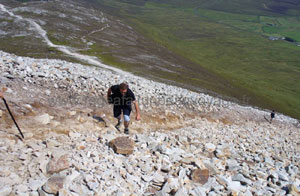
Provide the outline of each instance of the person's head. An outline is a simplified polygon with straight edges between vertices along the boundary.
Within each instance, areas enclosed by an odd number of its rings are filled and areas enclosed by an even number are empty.
[[[124,82],[120,84],[120,93],[124,96],[127,92],[128,88],[128,84]]]

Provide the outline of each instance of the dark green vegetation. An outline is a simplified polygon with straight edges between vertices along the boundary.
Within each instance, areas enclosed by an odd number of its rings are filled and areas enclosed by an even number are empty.
[[[199,0],[150,0],[146,1],[136,0],[94,0],[90,3],[97,4],[111,14],[121,17],[143,34],[177,54],[189,60],[195,64],[186,64],[182,71],[190,70],[193,75],[202,67],[217,75],[221,78],[225,78],[236,91],[218,88],[212,89],[219,93],[242,100],[245,96],[250,97],[250,103],[259,106],[279,111],[297,118],[300,116],[300,49],[297,45],[283,40],[273,41],[269,40],[268,36],[280,37],[285,36],[300,43],[300,1],[275,1],[265,0],[261,1],[241,0],[232,0],[228,1],[218,0],[207,1]],[[202,86],[203,81],[197,82],[197,77],[193,76],[190,81],[179,81],[191,85]],[[180,80],[179,77],[170,79]]]

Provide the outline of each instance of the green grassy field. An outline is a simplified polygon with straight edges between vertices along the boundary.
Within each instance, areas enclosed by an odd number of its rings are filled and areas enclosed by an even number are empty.
[[[219,89],[217,93],[241,99],[246,96],[250,98],[250,104],[279,111],[299,119],[300,115],[300,73],[300,49],[297,45],[283,40],[273,41],[269,40],[268,36],[281,37],[288,37],[300,43],[300,6],[277,1],[266,1],[255,2],[248,0],[217,1],[191,0],[184,1],[174,0],[170,1],[164,0],[158,1],[118,0],[97,0],[97,3],[112,14],[122,18],[141,33],[179,55],[195,63],[190,68],[187,64],[185,69],[197,70],[197,66],[202,67],[229,81],[232,86],[237,89],[236,92]],[[190,85],[201,85],[201,82]],[[194,77],[195,82],[198,77]]]

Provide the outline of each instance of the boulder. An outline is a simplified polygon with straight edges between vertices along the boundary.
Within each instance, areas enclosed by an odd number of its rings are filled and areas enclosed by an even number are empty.
[[[66,154],[59,157],[60,158],[53,157],[49,162],[46,169],[48,174],[52,174],[57,173],[61,171],[69,168],[69,166],[68,155]]]
[[[119,137],[114,139],[109,142],[109,146],[115,151],[115,153],[126,155],[129,155],[133,153],[134,147],[134,141],[132,140],[128,137]]]
[[[192,177],[192,181],[196,183],[199,183],[203,185],[204,184],[208,181],[209,175],[209,170],[207,169],[197,169],[195,170],[194,170],[191,177]]]
[[[60,175],[55,174],[49,178],[47,182],[43,185],[42,189],[47,193],[57,195],[59,191],[60,190],[64,188],[65,178],[64,176],[60,176]]]

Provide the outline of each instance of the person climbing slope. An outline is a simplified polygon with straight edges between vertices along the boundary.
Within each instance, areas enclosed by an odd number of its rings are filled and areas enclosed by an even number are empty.
[[[275,117],[275,110],[272,110],[271,114],[270,115],[271,119],[270,117],[270,125]]]
[[[114,85],[109,88],[107,94],[108,103],[112,104],[114,105],[113,110],[114,117],[118,119],[118,122],[115,127],[119,130],[122,121],[121,120],[121,116],[123,112],[124,124],[124,133],[129,134],[130,112],[131,114],[132,108],[132,102],[135,106],[136,114],[136,119],[138,122],[141,118],[140,117],[140,112],[137,101],[134,94],[129,87],[127,83],[124,82],[118,85]]]

